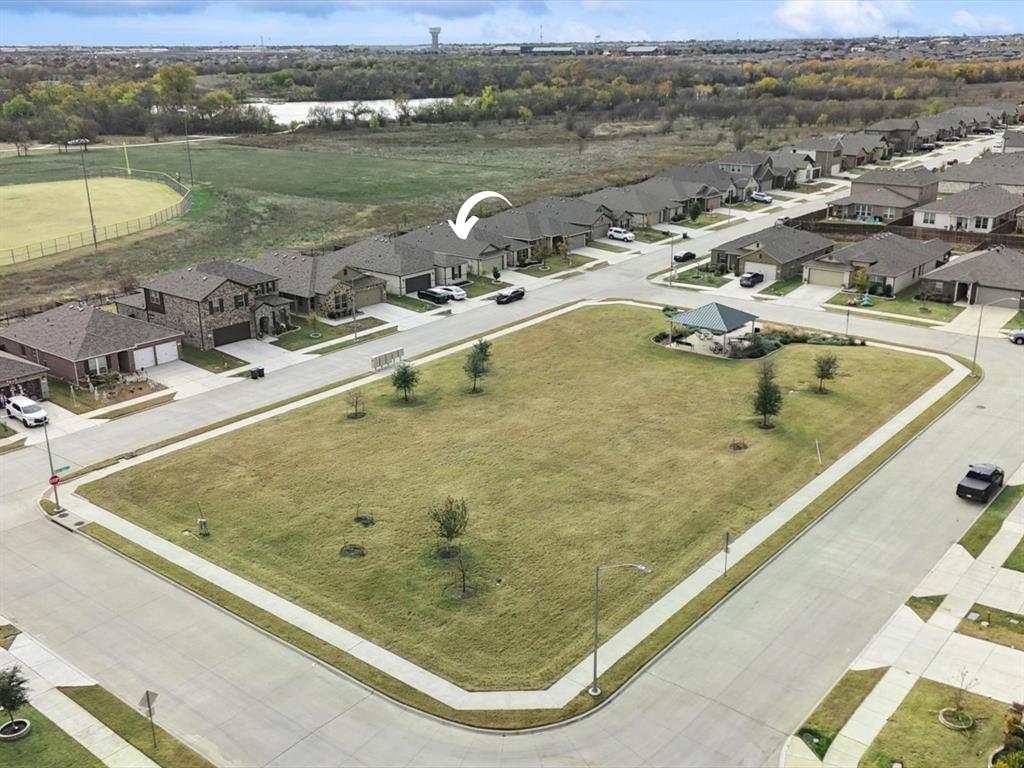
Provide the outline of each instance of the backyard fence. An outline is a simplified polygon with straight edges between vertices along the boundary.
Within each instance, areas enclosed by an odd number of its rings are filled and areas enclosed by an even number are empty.
[[[68,303],[77,302],[93,306],[99,306],[113,303],[119,298],[133,294],[137,290],[134,286],[127,283],[120,288],[119,292],[111,293],[101,293],[83,294],[70,298],[31,306],[21,307],[0,313],[0,328],[29,317]]]
[[[165,184],[183,197],[173,205],[149,215],[121,222],[95,227],[95,242],[100,242],[147,230],[178,217],[190,209],[192,202],[192,192],[183,184],[163,173],[140,170],[128,171],[122,168],[111,168],[101,169],[89,168],[88,178],[99,177],[141,178]],[[0,261],[12,264],[54,254],[93,243],[93,233],[87,230],[31,244],[0,250]]]

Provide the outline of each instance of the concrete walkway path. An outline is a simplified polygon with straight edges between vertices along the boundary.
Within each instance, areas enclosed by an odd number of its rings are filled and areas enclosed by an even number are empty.
[[[589,654],[548,689],[523,691],[469,691],[261,587],[76,495],[71,506],[77,517],[100,524],[218,586],[283,619],[447,705],[457,709],[524,709],[561,708],[590,683],[593,657]],[[731,546],[730,561],[735,563],[748,554],[941,397],[969,373],[948,355],[877,345],[931,357],[943,362],[952,369],[943,379],[743,533],[739,533]],[[726,565],[723,554],[715,555],[601,645],[599,656],[599,674],[607,670],[717,579]],[[367,383],[366,378],[270,411],[101,470],[68,484],[66,493],[74,493],[79,485],[192,445]],[[490,335],[492,339],[579,309],[592,305],[596,302],[581,302]],[[420,363],[461,352],[471,341],[423,359]]]
[[[57,688],[95,685],[95,682],[26,633],[21,633],[15,637],[10,650],[0,649],[0,670],[18,665],[29,683],[31,705],[110,768],[160,768],[155,763],[63,693]],[[1,617],[0,623],[10,623]]]

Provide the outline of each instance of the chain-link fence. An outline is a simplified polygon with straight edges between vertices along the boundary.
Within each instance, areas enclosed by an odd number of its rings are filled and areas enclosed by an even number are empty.
[[[149,180],[165,184],[183,197],[173,205],[149,215],[112,224],[97,226],[95,230],[95,243],[150,229],[188,212],[192,203],[192,193],[187,187],[167,174],[141,170],[128,171],[122,168],[89,168],[88,177],[117,177]],[[0,250],[0,262],[12,264],[54,254],[93,243],[93,233],[87,230],[31,244]]]

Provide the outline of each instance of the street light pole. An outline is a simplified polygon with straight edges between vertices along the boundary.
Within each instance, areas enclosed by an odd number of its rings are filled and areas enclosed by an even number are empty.
[[[88,180],[87,170],[84,157],[87,145],[90,143],[88,139],[84,138],[70,140],[66,143],[70,145],[81,147],[80,151],[83,175],[87,199],[87,203],[89,212],[94,249],[98,251],[98,246],[97,231],[95,223]]]
[[[190,150],[190,139],[188,125],[188,120],[189,114],[188,110],[184,108],[180,108],[178,111],[184,114],[185,139],[186,143],[186,148],[188,160],[190,184],[190,188],[194,188],[194,180],[191,155]]]
[[[973,377],[977,377],[977,356],[980,340],[980,333],[982,325],[983,312],[985,307],[1007,301],[1020,301],[1011,297],[999,299],[990,302],[981,304],[979,311],[975,342],[972,356],[971,373]]]
[[[51,478],[55,475],[50,443],[48,433],[47,422],[44,421],[43,426],[44,436],[48,458]],[[52,485],[54,493],[55,508],[54,512],[64,512],[59,500],[58,485]]]
[[[593,614],[593,673],[592,684],[588,691],[592,696],[599,696],[601,691],[598,685],[598,657],[599,635],[599,607],[600,585],[600,572],[607,569],[624,568],[631,568],[637,570],[646,575],[652,573],[652,569],[645,565],[633,563],[619,563],[621,564],[602,565],[598,564],[594,566],[594,591]]]

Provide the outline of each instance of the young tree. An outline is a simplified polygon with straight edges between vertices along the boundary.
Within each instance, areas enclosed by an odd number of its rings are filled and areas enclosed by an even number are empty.
[[[0,706],[8,715],[11,723],[4,725],[10,730],[14,728],[15,719],[14,715],[19,708],[27,704],[29,699],[28,692],[28,681],[21,672],[20,666],[15,665],[0,672]]]
[[[445,558],[453,557],[459,553],[459,548],[455,546],[454,541],[462,536],[468,526],[469,519],[468,506],[465,499],[458,499],[448,496],[441,504],[432,506],[428,512],[428,516],[433,525],[433,530],[436,536],[445,543],[439,547],[439,554]]]
[[[551,247],[547,240],[542,240],[540,244],[535,249],[535,256],[542,267],[546,266],[547,262],[551,255]]]
[[[473,348],[478,351],[489,364],[491,357],[492,342],[485,338],[481,338],[475,343]]]
[[[309,336],[312,338],[318,338],[320,335],[320,320],[316,312],[311,310],[308,314],[307,319],[309,331]]]
[[[354,389],[349,392],[346,397],[347,404],[353,408],[352,413],[348,416],[353,419],[361,418],[365,413],[365,396],[361,389]]]
[[[566,264],[571,264],[570,249],[570,244],[568,238],[562,238],[556,247],[556,251]]]
[[[815,375],[819,382],[818,393],[825,393],[824,384],[825,380],[831,381],[835,379],[839,366],[839,359],[833,352],[827,352],[820,355],[815,358]]]
[[[782,408],[782,394],[781,389],[775,381],[775,370],[774,365],[771,361],[765,360],[760,365],[758,370],[757,385],[754,398],[754,407],[755,413],[763,417],[762,428],[770,428],[770,417],[778,414]]]
[[[470,563],[468,559],[460,549],[458,553],[453,560],[453,565],[458,575],[461,593],[461,597],[467,597],[470,593],[467,583],[470,570]]]
[[[697,221],[701,215],[702,211],[700,204],[694,199],[689,206],[688,212],[689,218],[693,221]]]
[[[492,268],[492,277],[494,281],[500,280],[501,272],[499,268],[496,266]]]
[[[471,392],[475,394],[480,391],[478,386],[479,380],[485,377],[489,374],[489,352],[481,351],[480,346],[474,345],[470,350],[464,364],[464,371],[466,375],[470,380],[472,384]]]
[[[402,361],[396,368],[392,374],[391,378],[391,382],[394,387],[403,392],[403,397],[405,402],[409,402],[411,393],[419,383],[419,370]]]
[[[861,293],[867,293],[869,288],[870,279],[867,270],[861,267],[854,272],[852,280],[854,287]]]

